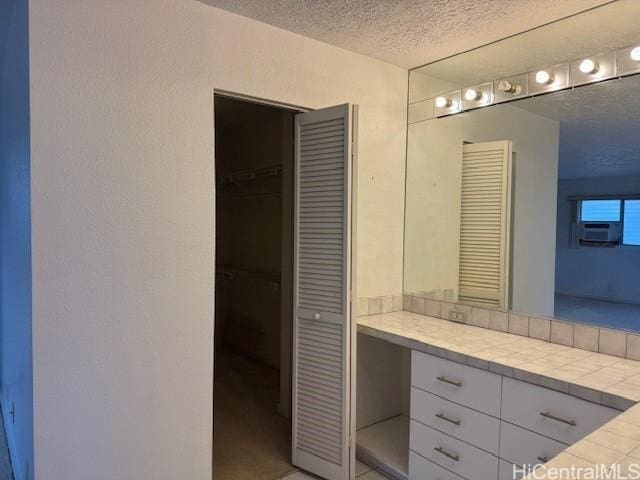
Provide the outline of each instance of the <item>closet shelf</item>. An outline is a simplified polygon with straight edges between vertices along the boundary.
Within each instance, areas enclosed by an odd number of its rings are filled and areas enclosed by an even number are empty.
[[[217,181],[220,187],[251,182],[269,178],[281,177],[283,169],[282,164],[275,164],[251,170],[243,170],[219,175]]]
[[[282,191],[258,192],[232,193],[224,192],[219,189],[217,193],[217,198],[239,198],[248,197],[271,196],[282,196]]]
[[[409,424],[409,416],[399,415],[358,430],[356,436],[356,456],[365,463],[377,468],[396,480],[408,480]]]

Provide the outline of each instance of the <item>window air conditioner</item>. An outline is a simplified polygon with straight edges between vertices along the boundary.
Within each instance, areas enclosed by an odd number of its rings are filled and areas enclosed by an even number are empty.
[[[598,242],[617,243],[621,237],[621,222],[580,222],[578,228],[579,240],[585,242]]]

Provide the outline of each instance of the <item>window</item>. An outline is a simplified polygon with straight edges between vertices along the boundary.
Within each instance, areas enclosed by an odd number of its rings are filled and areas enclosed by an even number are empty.
[[[640,199],[596,199],[592,200],[580,200],[579,218],[581,222],[621,222],[622,234],[622,244],[629,245],[640,246]]]
[[[624,205],[623,237],[623,244],[640,246],[640,199],[634,200],[625,200]]]
[[[581,221],[585,222],[596,221],[603,221],[616,222],[620,221],[621,200],[583,200],[581,208]]]

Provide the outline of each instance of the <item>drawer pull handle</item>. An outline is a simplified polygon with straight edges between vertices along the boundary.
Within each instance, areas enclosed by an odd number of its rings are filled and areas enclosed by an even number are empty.
[[[569,420],[559,417],[553,415],[548,412],[540,412],[540,415],[546,418],[547,418],[572,426],[576,426],[576,424],[575,420]]]
[[[440,446],[438,446],[434,448],[435,451],[455,461],[459,461],[459,455],[448,452]]]
[[[437,413],[435,416],[438,418],[458,426],[460,426],[461,422],[459,419],[453,419],[448,417],[441,413]]]
[[[537,458],[540,462],[545,463],[547,463],[549,461],[549,457],[545,456],[538,456]]]
[[[439,376],[435,378],[437,379],[437,380],[457,387],[462,387],[462,382],[451,380],[443,376]]]

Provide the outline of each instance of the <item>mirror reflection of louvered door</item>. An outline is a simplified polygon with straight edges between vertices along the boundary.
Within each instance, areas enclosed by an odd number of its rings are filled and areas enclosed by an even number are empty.
[[[508,308],[509,282],[509,261],[512,145],[511,141],[496,141],[463,145],[462,175],[459,274],[459,301],[501,308]]]
[[[293,464],[329,480],[344,480],[352,478],[356,460],[351,440],[355,434],[353,385],[355,376],[355,319],[351,299],[354,274],[351,251],[354,231],[352,223],[353,139],[356,107],[348,104],[300,114],[296,118],[296,241],[295,263],[293,377]]]

